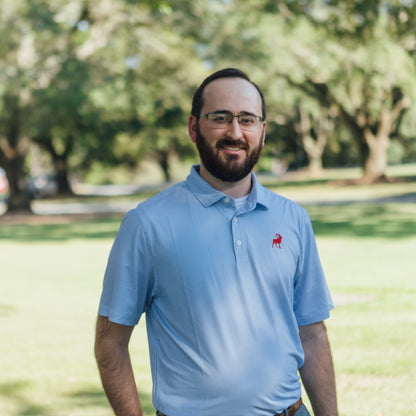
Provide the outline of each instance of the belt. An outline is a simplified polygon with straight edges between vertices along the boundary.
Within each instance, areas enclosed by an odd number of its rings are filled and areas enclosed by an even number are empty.
[[[302,404],[302,398],[298,398],[300,399],[295,403],[286,409],[287,410],[283,412],[276,415],[274,416],[294,416],[297,411],[298,411]]]
[[[298,401],[286,409],[287,410],[283,412],[275,415],[276,416],[294,416],[297,411],[298,411],[302,404],[302,399],[301,397]],[[158,416],[167,416],[165,415],[159,411],[157,413]]]

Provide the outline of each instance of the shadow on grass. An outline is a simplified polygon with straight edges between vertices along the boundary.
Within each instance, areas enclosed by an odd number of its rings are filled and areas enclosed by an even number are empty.
[[[70,393],[71,403],[73,403],[75,407],[79,408],[98,407],[102,407],[109,408],[110,406],[108,401],[102,389],[91,389],[87,390],[77,391]],[[154,407],[152,403],[152,398],[150,394],[140,393],[140,399],[142,407],[144,414],[154,415],[155,411]]]
[[[329,185],[346,186],[355,185],[359,188],[361,185],[368,186],[368,184],[359,177],[358,179],[339,179],[330,177],[316,178],[310,177],[306,172],[304,179],[296,178],[296,177],[292,180],[288,179],[287,177],[275,178],[269,175],[258,175],[260,182],[265,183],[267,187],[278,188],[284,188],[289,187],[291,188],[322,185]],[[405,176],[394,176],[382,179],[378,182],[371,186],[377,186],[378,184],[393,183],[411,183],[416,182],[416,175],[409,175]]]
[[[349,202],[312,205],[306,205],[314,226],[316,235],[347,237],[393,238],[397,239],[411,237],[416,235],[416,213],[415,194],[411,193],[403,195],[381,199],[379,203]],[[122,215],[106,217],[80,217],[72,216],[66,217],[66,221],[53,223],[42,222],[40,218],[32,217],[32,223],[12,223],[4,222],[0,223],[0,240],[16,241],[23,242],[61,241],[85,239],[114,239],[121,223]]]
[[[10,240],[26,242],[57,241],[63,241],[75,239],[113,239],[117,232],[121,222],[121,218],[116,218],[112,217],[107,219],[99,219],[86,221],[82,220],[74,220],[74,222],[46,224],[42,223],[38,224],[34,223],[30,224],[12,224],[2,223],[0,226],[0,240]]]
[[[416,236],[416,210],[414,205],[395,204],[375,205],[353,204],[352,205],[322,206],[308,206],[307,209],[311,217],[314,229],[316,235],[327,236],[380,238],[393,239],[407,238]]]
[[[14,305],[4,304],[0,303],[0,317],[7,317],[13,315],[17,310],[17,309]]]
[[[0,383],[0,396],[3,400],[12,403],[13,408],[17,410],[13,412],[13,416],[50,416],[50,410],[45,406],[35,403],[28,399],[24,393],[24,391],[30,388],[30,383],[23,381],[14,381],[16,382],[4,383]]]
[[[31,383],[24,381],[15,381],[7,383],[0,383],[0,397],[4,403],[9,403],[14,412],[7,416],[51,416],[51,409],[58,404],[51,402],[50,406],[40,405],[33,400],[28,399]],[[110,409],[110,405],[102,389],[87,389],[85,390],[75,391],[63,396],[54,398],[58,401],[63,400],[65,406],[68,410],[68,414],[78,409],[98,409],[96,408]],[[143,411],[145,415],[155,415],[155,411],[152,402],[151,395],[141,392],[140,397]],[[69,398],[69,404],[65,403]]]

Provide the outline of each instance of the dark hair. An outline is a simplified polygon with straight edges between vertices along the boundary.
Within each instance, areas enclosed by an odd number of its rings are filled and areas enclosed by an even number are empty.
[[[242,71],[238,69],[232,68],[227,68],[218,71],[212,74],[205,79],[198,88],[195,93],[193,97],[191,114],[198,118],[199,118],[203,105],[203,91],[207,85],[215,80],[222,78],[241,78],[246,80],[252,84],[256,89],[260,95],[262,106],[262,115],[265,120],[266,118],[266,109],[265,102],[263,94],[260,89],[255,83],[251,81],[247,74]]]

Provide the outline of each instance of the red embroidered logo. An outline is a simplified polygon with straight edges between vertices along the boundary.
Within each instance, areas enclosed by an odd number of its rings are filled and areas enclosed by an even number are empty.
[[[276,233],[275,236],[276,238],[273,239],[272,247],[276,247],[281,248],[281,246],[282,238],[283,238],[280,234]]]

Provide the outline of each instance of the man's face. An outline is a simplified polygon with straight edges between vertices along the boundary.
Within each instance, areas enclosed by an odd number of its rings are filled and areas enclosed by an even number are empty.
[[[248,131],[241,128],[236,117],[230,124],[219,127],[212,124],[204,116],[199,119],[189,123],[194,127],[191,134],[192,139],[196,144],[200,155],[201,167],[205,169],[214,177],[226,182],[235,182],[247,177],[259,159],[264,143],[265,122],[258,123],[255,129]],[[204,103],[201,114],[216,112],[226,112],[234,115],[249,114],[262,115],[261,100],[256,88],[245,80],[240,78],[222,78],[209,83],[204,91]]]
[[[234,140],[226,136],[217,140],[214,147],[210,142],[208,138],[201,133],[199,125],[196,125],[196,138],[195,142],[197,146],[201,162],[211,175],[222,181],[229,182],[235,182],[241,180],[249,174],[257,162],[261,153],[262,148],[261,139],[258,140],[258,144],[251,147],[242,139]]]

